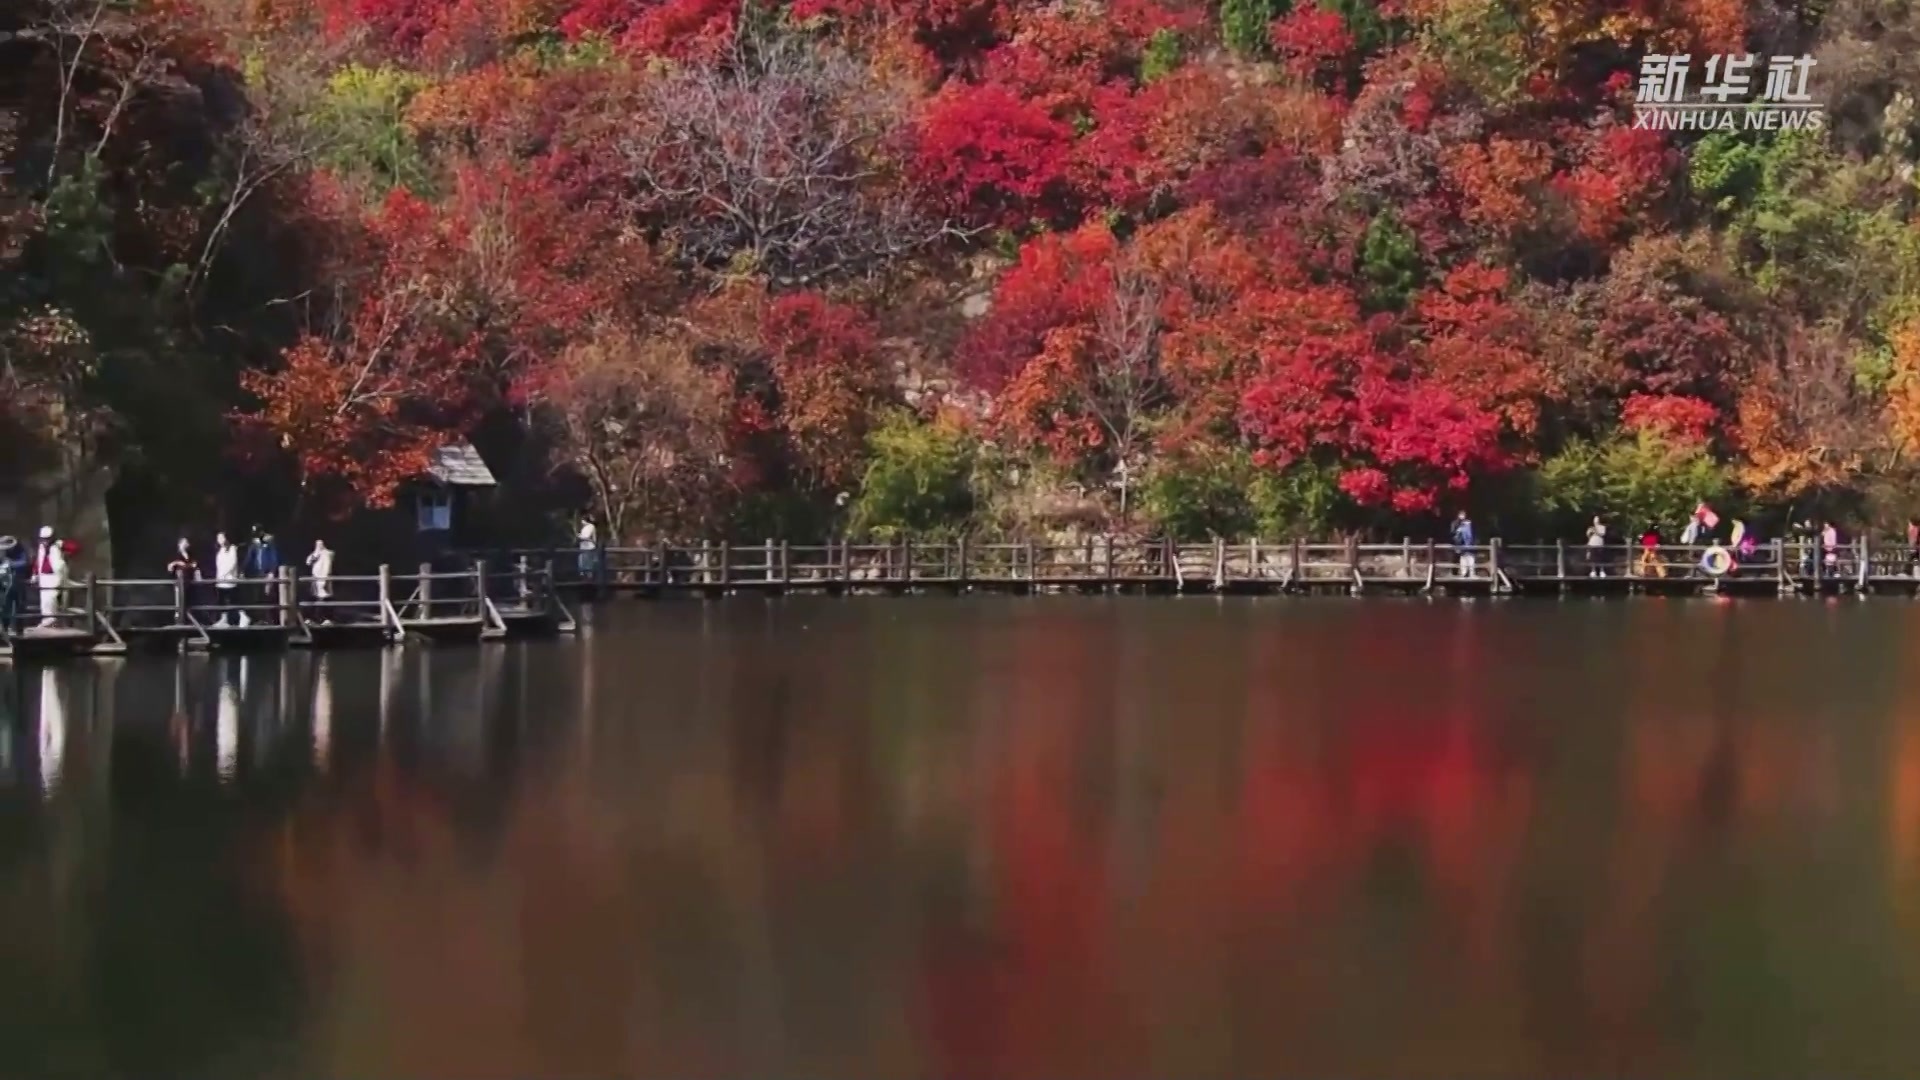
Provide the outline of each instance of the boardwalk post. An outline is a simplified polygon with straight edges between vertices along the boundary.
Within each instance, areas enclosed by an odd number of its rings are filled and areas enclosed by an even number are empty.
[[[1501,591],[1501,563],[1500,554],[1502,543],[1499,537],[1490,539],[1489,546],[1489,576],[1495,592]]]
[[[1791,590],[1791,580],[1788,570],[1787,556],[1784,539],[1777,537],[1773,542],[1778,592],[1783,594]]]
[[[433,617],[433,590],[432,567],[431,563],[422,563],[419,567],[419,583],[418,594],[421,604],[421,617],[429,619]]]
[[[730,543],[724,540],[719,543],[719,583],[722,589],[727,588],[730,583],[731,560],[730,555]]]
[[[595,596],[601,596],[606,595],[609,577],[609,572],[606,542],[596,534],[593,550],[595,555],[594,564],[594,578]]]
[[[529,566],[527,557],[523,554],[518,557],[516,569],[515,584],[516,597],[528,607],[532,607],[532,593],[528,583]]]
[[[901,542],[902,560],[902,580],[910,586],[914,575],[914,554],[913,543],[910,537],[903,536]]]
[[[390,567],[386,564],[381,564],[378,570],[378,590],[380,607],[379,616],[380,622],[384,625],[388,619],[388,612],[392,610],[391,583],[391,574]]]
[[[1094,558],[1094,538],[1090,535],[1084,538],[1084,559],[1081,574],[1087,577],[1094,577],[1097,572],[1097,565]]]
[[[1401,577],[1411,577],[1411,537],[1403,537],[1401,560]]]
[[[1304,570],[1304,542],[1297,537],[1291,544],[1290,567],[1292,579],[1301,588],[1305,587],[1306,576]]]
[[[1824,543],[1824,538],[1817,544],[1809,540],[1811,547],[1811,556],[1809,560],[1811,564],[1811,576],[1814,593],[1818,594],[1821,590],[1824,562],[1824,551],[1821,547]]]
[[[763,544],[763,580],[767,582],[775,581],[776,552],[775,543],[772,538],[765,538]]]
[[[297,569],[289,564],[279,568],[278,576],[280,580],[277,585],[280,621],[286,626],[295,626],[298,621],[296,606],[297,592],[296,577]]]
[[[1858,552],[1857,591],[1863,594],[1868,590],[1870,572],[1871,550],[1869,537],[1863,533],[1858,539]]]
[[[779,582],[783,585],[791,585],[791,573],[789,541],[784,539],[780,542],[779,551]]]
[[[184,570],[175,574],[175,625],[184,625],[188,622],[190,578],[190,572]]]
[[[968,557],[968,544],[967,539],[963,534],[955,541],[955,547],[957,566],[957,579],[963,588],[966,584],[969,576]]]
[[[477,559],[474,564],[475,588],[476,603],[479,615],[484,622],[486,615],[486,603],[488,598],[486,573],[487,565],[484,559]]]
[[[1262,579],[1261,564],[1258,538],[1249,539],[1248,551],[1250,576],[1253,581],[1258,582]]]
[[[1226,548],[1224,538],[1216,535],[1214,545],[1213,587],[1217,592],[1224,589],[1226,581]]]
[[[1175,582],[1177,587],[1179,581],[1176,565],[1177,557],[1174,540],[1170,534],[1163,539],[1162,558],[1163,572],[1166,579]]]
[[[94,632],[98,608],[97,601],[97,582],[94,575],[90,573],[84,579],[85,613],[85,623],[83,630],[90,635]]]
[[[1567,568],[1564,538],[1555,540],[1556,556],[1556,576],[1563,584],[1567,577]]]
[[[1027,581],[1031,583],[1036,580],[1037,575],[1036,571],[1034,545],[1031,539],[1026,539],[1023,546],[1026,566]]]
[[[1360,571],[1358,563],[1358,536],[1350,534],[1346,539],[1346,547],[1345,558],[1351,574],[1357,579],[1360,575]]]

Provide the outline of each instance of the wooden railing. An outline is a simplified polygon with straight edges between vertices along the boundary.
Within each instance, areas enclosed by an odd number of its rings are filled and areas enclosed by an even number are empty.
[[[227,631],[276,629],[307,638],[315,628],[342,629],[367,628],[394,639],[440,627],[474,626],[484,637],[503,634],[510,620],[545,619],[571,630],[573,622],[546,567],[517,562],[504,571],[491,569],[481,560],[468,569],[447,573],[423,564],[414,574],[397,573],[382,565],[376,574],[331,576],[319,582],[303,579],[295,568],[283,568],[276,577],[218,581],[180,578],[140,579],[86,578],[58,587],[54,614],[43,617],[39,611],[40,589],[28,587],[14,619],[0,619],[0,643],[86,639],[100,652],[141,635],[180,635],[205,642],[210,634]]]
[[[1611,544],[1596,548],[1566,542],[1514,545],[1497,540],[1463,549],[1443,542],[1404,540],[1398,543],[1259,541],[1181,543],[1163,539],[1093,537],[1075,541],[982,542],[966,540],[871,542],[836,541],[809,546],[770,540],[747,545],[715,542],[627,547],[518,549],[488,554],[490,561],[510,560],[545,569],[554,588],[602,591],[695,592],[815,589],[1130,587],[1169,589],[1515,591],[1550,586],[1587,589],[1594,582],[1663,588],[1775,585],[1785,590],[1862,588],[1915,581],[1908,548],[1859,540],[1838,548],[1830,562],[1816,543],[1774,540],[1744,554],[1723,548],[1735,564],[1721,574],[1706,563],[1707,545]]]

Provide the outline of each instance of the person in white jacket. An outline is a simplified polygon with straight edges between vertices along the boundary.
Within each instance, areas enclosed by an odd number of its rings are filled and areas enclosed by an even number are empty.
[[[334,553],[321,539],[316,539],[314,548],[307,558],[313,600],[318,604],[330,600],[332,596],[331,581]],[[325,607],[315,606],[314,613],[316,622],[327,623],[332,621],[325,617]]]
[[[215,575],[220,614],[217,625],[228,626],[230,617],[237,614],[237,626],[249,626],[250,620],[245,612],[235,610],[235,599],[239,576],[240,553],[224,533],[217,533],[216,538]]]
[[[43,526],[39,531],[39,542],[35,551],[33,568],[38,589],[38,601],[41,617],[40,628],[56,627],[62,587],[67,584],[68,570],[65,553],[50,526]]]
[[[583,518],[578,533],[578,571],[581,579],[592,579],[596,573],[599,553],[598,546],[597,530],[591,518]]]

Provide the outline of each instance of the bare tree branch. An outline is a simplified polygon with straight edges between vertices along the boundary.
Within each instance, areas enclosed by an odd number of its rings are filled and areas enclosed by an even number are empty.
[[[804,287],[828,280],[865,280],[881,276],[899,261],[961,231],[950,224],[925,219],[910,191],[893,176],[889,152],[906,115],[904,106],[878,93],[865,70],[848,55],[789,37],[741,45],[724,61],[688,67],[651,80],[642,88],[635,129],[622,136],[620,147],[630,171],[630,211],[685,263],[702,268],[765,274],[777,286]]]

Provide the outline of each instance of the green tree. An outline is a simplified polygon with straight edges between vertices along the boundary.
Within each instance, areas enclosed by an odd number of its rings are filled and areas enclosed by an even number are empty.
[[[1368,306],[1375,310],[1401,310],[1422,284],[1423,266],[1415,237],[1390,210],[1378,214],[1369,224],[1361,242],[1360,273],[1368,284],[1366,299]]]
[[[326,148],[321,160],[344,173],[362,179],[378,191],[403,186],[423,194],[430,188],[431,166],[406,121],[407,109],[414,96],[431,84],[425,76],[392,67],[369,68],[355,64],[332,74],[313,110],[312,121]]]
[[[1152,34],[1142,52],[1140,71],[1141,82],[1152,83],[1166,76],[1179,67],[1182,59],[1181,43],[1178,35],[1172,29],[1162,28]]]
[[[960,529],[974,509],[972,482],[976,453],[974,442],[964,431],[943,423],[923,423],[908,414],[895,413],[869,435],[870,460],[852,516],[852,528],[857,532],[922,535],[937,534]]]
[[[1539,471],[1537,493],[1544,508],[1573,520],[1598,512],[1634,528],[1652,525],[1673,528],[1684,522],[1699,501],[1724,501],[1731,489],[1727,470],[1702,447],[1670,440],[1648,431],[1636,435],[1621,433],[1603,441],[1575,440],[1543,463]]]
[[[1219,10],[1219,20],[1222,40],[1234,53],[1250,57],[1266,56],[1270,50],[1269,31],[1271,23],[1292,8],[1291,0],[1222,0]]]

